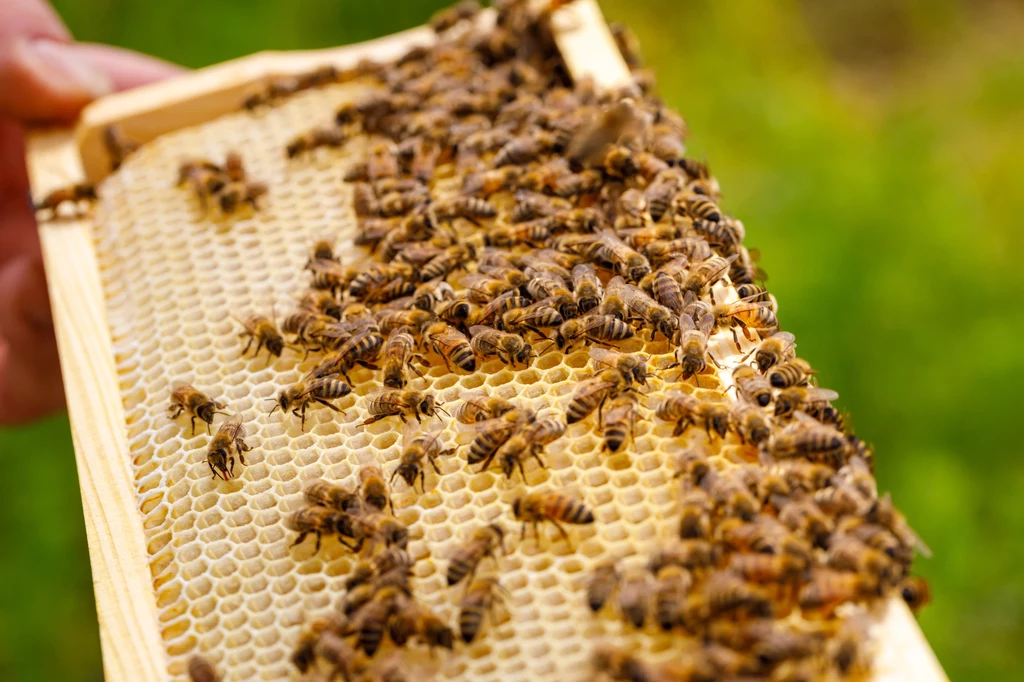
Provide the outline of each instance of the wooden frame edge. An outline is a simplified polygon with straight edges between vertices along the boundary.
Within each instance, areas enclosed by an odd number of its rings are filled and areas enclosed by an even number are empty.
[[[169,679],[164,645],[160,637],[156,601],[131,466],[124,412],[112,350],[112,342],[90,219],[42,223],[39,229],[77,464],[98,617],[105,678],[108,682],[157,682]],[[82,180],[83,175],[77,147],[69,130],[30,134],[27,146],[27,165],[33,188],[51,188]]]

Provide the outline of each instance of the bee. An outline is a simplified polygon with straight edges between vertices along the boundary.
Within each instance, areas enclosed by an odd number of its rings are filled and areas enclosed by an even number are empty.
[[[694,574],[699,574],[702,570],[707,569],[716,564],[718,560],[718,552],[716,547],[706,539],[682,539],[671,541],[658,547],[656,551],[652,553],[648,562],[648,570],[657,576],[666,566],[673,565],[682,567]]]
[[[663,420],[677,423],[673,435],[677,436],[682,434],[689,425],[703,425],[709,438],[712,431],[716,432],[720,437],[724,438],[732,423],[729,409],[724,403],[707,400],[702,400],[690,395],[676,391],[670,391],[665,399],[658,407],[656,411],[656,416]]]
[[[332,669],[331,680],[338,675],[347,680],[358,664],[357,653],[340,635],[329,630],[320,634],[313,649],[315,657],[319,658],[330,665]]]
[[[483,559],[489,557],[493,559],[495,550],[500,548],[504,553],[504,529],[499,525],[494,523],[481,527],[474,531],[468,540],[457,548],[451,556],[446,574],[448,586],[456,585],[468,576],[472,578],[478,566]]]
[[[532,134],[526,134],[513,138],[500,148],[492,159],[493,168],[498,168],[511,165],[522,166],[527,164],[549,150],[555,142],[552,134],[546,131],[538,131]]]
[[[258,341],[255,353],[256,357],[265,346],[268,351],[268,364],[270,356],[280,357],[285,346],[284,338],[273,321],[261,315],[252,315],[242,322],[244,329],[240,336],[249,338],[242,354],[244,355],[248,352],[254,340]]]
[[[708,452],[706,446],[698,445],[686,449],[676,458],[677,469],[676,478],[683,477],[687,483],[700,483],[704,476],[706,476],[710,470],[710,464],[708,458]]]
[[[245,465],[244,453],[251,449],[244,441],[245,431],[241,415],[236,415],[224,421],[211,441],[208,449],[207,460],[214,478],[219,475],[224,481],[233,477],[234,458],[231,454],[232,448],[237,453],[241,463]]]
[[[608,153],[608,148],[625,136],[635,133],[643,124],[642,115],[631,100],[622,100],[603,111],[592,121],[580,128],[570,141],[565,154],[571,165],[577,168],[589,165],[599,165]]]
[[[666,214],[673,198],[683,187],[685,180],[677,169],[670,168],[658,174],[647,186],[644,191],[644,198],[652,221],[656,223]]]
[[[493,219],[497,214],[497,208],[484,199],[470,196],[457,196],[452,198],[438,202],[432,205],[432,209],[438,220],[447,221],[457,218],[463,218],[475,223],[480,220]]]
[[[733,255],[726,258],[715,256],[702,261],[694,266],[681,283],[683,291],[691,291],[698,297],[727,274],[729,267],[736,257]]]
[[[606,287],[607,291],[616,293],[621,297],[632,314],[642,319],[652,326],[652,338],[655,331],[660,332],[668,338],[672,338],[678,328],[678,320],[669,309],[655,301],[635,285],[627,283],[619,276],[611,279]]]
[[[467,460],[470,465],[482,463],[480,471],[486,470],[495,457],[497,452],[512,436],[519,428],[536,417],[533,412],[516,408],[506,412],[499,417],[482,422],[475,426],[476,435],[470,445]]]
[[[444,322],[439,322],[430,326],[425,332],[425,338],[430,344],[434,352],[441,356],[445,363],[446,368],[450,371],[452,364],[467,372],[473,372],[476,368],[476,359],[472,347],[464,334],[457,329]]]
[[[351,627],[357,634],[358,647],[368,656],[373,656],[379,647],[389,620],[402,608],[407,600],[406,596],[399,588],[391,586],[381,589],[358,611]]]
[[[463,194],[487,197],[497,192],[511,189],[523,173],[522,169],[516,166],[505,166],[505,167],[468,174],[464,177],[462,188]]]
[[[268,193],[270,187],[264,182],[232,182],[225,185],[216,195],[219,208],[223,214],[228,215],[233,213],[244,204],[248,204],[254,209],[258,208],[258,199]]]
[[[553,195],[566,199],[577,197],[598,192],[604,184],[604,174],[598,170],[584,170],[580,172],[560,176],[553,180]]]
[[[390,495],[381,470],[377,465],[364,465],[360,467],[358,476],[360,484],[360,492],[363,502],[380,511],[391,505]]]
[[[682,314],[685,305],[682,289],[678,281],[665,271],[660,270],[654,273],[653,280],[651,284],[651,291],[654,297],[659,303],[678,315]]]
[[[571,348],[574,342],[580,339],[592,343],[605,343],[621,341],[633,337],[634,333],[632,327],[616,317],[605,315],[590,315],[585,317],[567,320],[560,325],[555,337],[556,346],[568,352]]]
[[[752,403],[762,407],[767,407],[772,399],[772,392],[770,383],[751,366],[747,365],[741,365],[733,370],[733,378],[739,394]]]
[[[384,178],[397,177],[400,172],[396,146],[391,141],[374,143],[367,159],[367,175],[370,181],[374,182]]]
[[[870,523],[879,525],[891,531],[900,541],[904,546],[917,549],[923,556],[930,557],[932,552],[919,536],[911,528],[904,517],[893,505],[890,494],[886,494],[876,499],[865,515],[865,519]]]
[[[773,436],[767,444],[767,453],[776,458],[785,458],[802,457],[814,460],[827,459],[841,454],[845,449],[846,442],[842,433],[831,427],[822,425],[809,418],[795,422]]]
[[[602,418],[602,426],[603,448],[616,453],[621,447],[628,437],[632,440],[634,424],[637,418],[636,402],[632,396],[624,395],[612,401]]]
[[[736,427],[737,432],[743,441],[758,445],[768,440],[772,433],[772,423],[761,409],[744,401],[740,401],[734,406],[732,420]]]
[[[407,416],[413,416],[420,422],[422,417],[433,417],[440,408],[431,395],[418,391],[399,389],[384,389],[370,395],[367,410],[371,416],[362,425],[368,425],[390,416],[398,416],[403,422],[407,422]]]
[[[445,301],[455,299],[455,292],[448,282],[441,280],[429,281],[419,286],[413,294],[413,306],[418,310],[431,312],[439,304]]]
[[[280,391],[276,403],[271,413],[279,408],[285,412],[290,412],[301,419],[301,427],[303,431],[306,410],[310,403],[314,402],[329,408],[335,412],[344,412],[330,402],[344,397],[352,392],[351,386],[339,380],[337,374],[331,374],[322,377],[310,378],[298,382]]]
[[[414,190],[406,192],[395,191],[384,194],[377,200],[376,213],[383,218],[393,218],[407,215],[425,204],[429,201],[429,191],[422,186]],[[397,230],[395,234],[400,234]],[[403,234],[408,235],[408,231]]]
[[[453,299],[438,303],[435,313],[441,320],[461,329],[465,329],[465,324],[472,315],[473,311],[472,305],[468,302],[462,299]]]
[[[656,574],[652,598],[656,620],[663,631],[668,631],[680,624],[682,616],[686,595],[693,581],[689,572],[680,565],[670,564],[663,566]]]
[[[376,193],[371,185],[365,182],[357,182],[352,184],[353,206],[356,216],[360,218],[366,218],[380,215],[380,204],[377,199]]]
[[[406,549],[408,542],[408,529],[397,519],[374,508],[361,507],[353,514],[343,518],[343,523],[339,528],[339,532],[356,540],[355,550],[359,551],[368,539],[371,544],[371,548],[382,541],[387,547],[394,545],[402,549]]]
[[[187,671],[191,682],[220,682],[221,678],[216,671],[214,667],[204,656],[196,654],[190,657],[187,664]]]
[[[408,162],[408,171],[411,176],[425,183],[429,182],[433,176],[437,166],[442,150],[440,146],[424,139],[419,139],[419,143],[414,146],[412,158]]]
[[[460,605],[460,610],[458,619],[461,637],[466,644],[470,643],[476,638],[486,614],[493,606],[497,597],[497,593],[502,589],[496,577],[487,577],[472,582],[467,589]]]
[[[462,401],[455,411],[454,416],[456,420],[464,424],[472,424],[499,417],[514,409],[514,405],[503,398],[482,394],[464,393],[460,396]]]
[[[384,343],[383,337],[374,329],[364,329],[356,333],[350,335],[344,332],[341,337],[344,341],[331,356],[329,356],[310,372],[310,376],[315,378],[337,374],[341,374],[351,384],[348,372],[358,364],[373,369],[377,368],[372,364]],[[323,337],[329,337],[331,333],[325,333]]]
[[[58,207],[64,203],[72,203],[77,205],[83,202],[95,202],[98,198],[94,185],[87,183],[79,183],[52,191],[41,200],[34,204],[33,209],[37,212],[47,210],[51,211],[55,218]]]
[[[747,583],[737,576],[723,571],[718,571],[709,575],[698,591],[689,596],[684,607],[684,623],[691,625],[708,622],[709,620],[726,614],[739,612],[762,617],[769,617],[772,612],[772,602],[766,593],[760,589]]]
[[[551,228],[547,219],[540,219],[524,223],[501,225],[487,232],[485,236],[485,243],[490,246],[509,248],[522,244],[537,246],[544,244],[551,235]]]
[[[801,386],[795,386],[777,392],[775,396],[775,416],[779,418],[787,418],[794,415],[797,411],[806,409],[810,406],[829,402],[839,397],[837,393],[829,389]]]
[[[672,165],[678,165],[685,153],[685,145],[678,130],[671,126],[663,124],[656,124],[649,129],[648,140],[646,146],[647,150],[660,159]]]
[[[651,271],[650,264],[646,257],[633,249],[612,232],[604,231],[599,233],[585,250],[584,256],[598,262],[610,264],[619,275],[631,282],[638,282]]]
[[[546,217],[564,210],[572,209],[572,205],[569,202],[542,194],[519,190],[515,196],[515,203],[509,215],[510,222],[515,223],[526,222],[538,218]]]
[[[740,299],[755,302],[763,302],[770,303],[771,299],[767,289],[759,285],[751,283],[741,283],[736,285],[737,293]]]
[[[516,519],[522,521],[521,537],[525,537],[527,523],[532,524],[535,535],[539,537],[537,527],[541,521],[550,521],[568,543],[570,538],[561,523],[589,525],[594,522],[594,515],[582,502],[568,495],[551,491],[541,491],[526,494],[517,498],[513,503],[512,509]]]
[[[288,158],[294,158],[299,155],[323,147],[339,147],[347,140],[342,130],[336,127],[317,127],[293,139],[286,145],[286,151]]]
[[[430,260],[419,272],[420,282],[427,282],[434,279],[444,278],[456,269],[463,267],[466,260],[471,254],[471,250],[461,244],[447,249]]]
[[[186,410],[191,416],[192,433],[194,434],[196,417],[207,423],[208,434],[215,414],[223,414],[224,404],[213,400],[190,385],[183,384],[171,389],[171,403],[169,408],[171,419],[176,419]]]
[[[351,274],[336,261],[332,259],[323,259],[317,258],[307,263],[306,269],[310,270],[312,274],[312,288],[320,290],[339,291],[349,284]]]
[[[710,497],[723,515],[738,517],[748,521],[754,518],[760,509],[760,503],[751,493],[746,484],[735,476],[721,473],[711,468],[701,479],[700,486],[707,491]]]
[[[389,627],[389,633],[396,644],[403,645],[412,634],[417,636],[432,649],[439,646],[451,650],[454,644],[454,637],[452,629],[430,610],[413,601],[405,601]]]
[[[756,348],[743,357],[745,361],[752,352],[759,370],[764,374],[776,365],[787,361],[795,357],[795,338],[790,332],[778,332],[761,341]]]
[[[306,487],[303,492],[306,500],[312,504],[346,512],[352,512],[358,509],[360,502],[359,496],[355,493],[333,483],[323,480],[317,480]]]
[[[423,469],[424,460],[428,461],[437,475],[442,474],[435,461],[437,457],[449,455],[455,452],[454,448],[442,449],[442,442],[436,434],[420,430],[414,431],[407,428],[405,433],[403,451],[399,464],[392,473],[390,480],[394,480],[396,475],[401,477],[410,487],[414,487],[415,481],[419,477],[421,488],[425,491],[425,473]]]
[[[417,309],[412,310],[390,310],[380,311],[377,318],[381,333],[389,335],[396,330],[406,328],[413,334],[418,334],[428,325],[438,320],[432,311]]]
[[[479,304],[487,304],[505,293],[511,293],[516,286],[503,279],[498,279],[484,274],[474,273],[463,278],[461,284],[466,288],[470,300]]]
[[[806,385],[812,375],[816,372],[807,361],[800,358],[794,358],[774,365],[767,373],[768,380],[772,387],[781,389]]]
[[[617,600],[619,609],[623,616],[636,628],[642,628],[645,623],[651,594],[651,587],[646,571],[636,570],[625,575],[620,579]]]
[[[911,609],[912,611],[917,612],[931,601],[931,596],[929,584],[925,579],[913,576],[908,576],[900,583],[898,587],[900,595]]]
[[[662,678],[660,672],[636,658],[625,650],[606,645],[602,645],[594,650],[592,657],[592,666],[599,674],[603,674],[614,680],[623,680],[627,682],[654,682]]]
[[[491,456],[500,462],[503,473],[507,478],[511,478],[517,466],[524,480],[526,476],[522,461],[528,456],[532,456],[544,468],[544,463],[540,456],[543,447],[563,435],[567,427],[561,421],[554,419],[541,419],[532,421],[510,437]],[[481,470],[488,468],[489,461],[484,464]]]
[[[484,357],[495,355],[505,363],[515,366],[516,362],[527,366],[533,355],[533,348],[519,335],[505,332],[481,325],[476,325],[469,328],[472,349],[479,356]]]
[[[701,539],[710,537],[711,532],[710,523],[710,516],[712,509],[712,502],[707,493],[701,488],[690,488],[683,494],[679,535],[680,539]]]
[[[803,557],[787,554],[776,555],[761,553],[736,553],[731,556],[727,569],[751,583],[791,583],[800,579],[808,569],[807,563]]]
[[[532,331],[543,337],[542,328],[558,327],[563,324],[563,319],[559,311],[543,303],[543,301],[528,307],[509,310],[502,314],[500,326],[503,330],[521,334],[526,331]]]
[[[106,126],[103,130],[103,139],[105,148],[110,158],[111,167],[111,171],[115,171],[121,166],[128,156],[137,151],[140,146],[138,142],[128,139],[117,125],[112,124]]]
[[[317,656],[316,647],[323,635],[328,634],[339,635],[347,626],[347,622],[344,617],[339,614],[330,614],[326,616],[313,619],[300,635],[290,660],[301,673],[305,673],[315,664]]]
[[[593,266],[587,263],[582,263],[574,266],[571,273],[575,300],[578,309],[581,314],[588,312],[600,305],[603,294],[602,288]]]
[[[740,348],[738,338],[736,334],[736,327],[740,328],[747,339],[753,342],[754,338],[750,331],[752,329],[768,331],[774,331],[778,326],[777,319],[769,304],[738,301],[733,303],[714,306],[713,311],[718,325],[732,327],[734,341],[738,351]]]
[[[416,343],[409,327],[404,326],[392,330],[389,334],[382,353],[383,357],[383,382],[386,387],[400,389],[406,385],[405,371],[407,367],[413,370],[417,375],[422,377],[422,373],[417,369],[413,363],[414,354]]]
[[[317,505],[313,505],[299,509],[287,520],[286,525],[290,530],[298,532],[298,537],[290,547],[294,547],[302,543],[308,535],[315,534],[316,538],[315,553],[320,551],[322,535],[339,535],[342,527],[348,522],[346,513],[338,510]],[[348,548],[352,547],[339,537],[339,541]]]
[[[628,390],[631,380],[617,368],[608,368],[589,378],[578,383],[566,409],[566,421],[569,425],[583,420],[595,410],[599,410],[599,419],[602,413],[605,402],[617,397],[624,391]]]
[[[695,224],[699,221],[707,221],[713,223],[717,223],[723,220],[723,215],[721,210],[717,205],[710,197],[700,194],[686,194],[682,196],[685,213],[693,219]]]
[[[841,572],[825,569],[812,569],[810,581],[800,589],[798,600],[801,608],[810,611],[830,611],[841,603],[861,600],[874,596],[878,593],[878,587],[875,581],[863,574]]]
[[[854,572],[874,576],[880,580],[887,580],[896,575],[896,569],[891,559],[882,551],[869,546],[857,538],[847,535],[841,535],[830,538],[826,532],[818,545],[824,545],[827,541],[828,547],[826,558],[826,565],[837,570]],[[821,514],[821,509],[816,510]]]
[[[299,310],[329,317],[335,320],[340,320],[342,312],[342,308],[340,304],[330,292],[322,290],[310,290],[305,293],[299,303]]]
[[[710,335],[714,327],[714,316],[710,313],[705,313],[696,324],[691,316],[683,315],[679,318],[680,339],[679,346],[675,351],[676,364],[682,368],[682,375],[684,379],[693,376],[699,382],[696,377],[706,369],[706,358],[710,357],[714,359],[707,350],[707,346]]]
[[[587,602],[592,611],[598,612],[612,595],[619,581],[620,577],[616,560],[606,560],[596,566],[587,582]]]

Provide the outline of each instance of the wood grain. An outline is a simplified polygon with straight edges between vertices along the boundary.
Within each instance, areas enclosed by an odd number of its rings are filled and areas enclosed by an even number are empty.
[[[155,682],[169,679],[129,459],[124,418],[102,288],[89,219],[42,224],[40,230],[76,454],[96,596],[106,679],[110,682]],[[96,182],[108,173],[108,162],[100,139],[104,126],[117,123],[127,136],[144,142],[172,130],[203,123],[236,108],[272,76],[297,74],[328,63],[344,68],[364,58],[387,60],[416,45],[431,45],[436,38],[428,28],[418,28],[378,40],[330,50],[285,53],[265,52],[187,74],[177,79],[106,97],[87,107],[74,131],[37,132],[29,137],[28,161],[34,196],[39,197],[57,187],[86,179]],[[610,89],[630,84],[631,78],[595,0],[579,0],[556,11],[551,19],[556,41],[575,80],[591,77],[599,88]],[[947,679],[905,604],[896,598],[887,605],[878,626],[878,652],[873,679],[877,682],[915,681],[939,682]]]
[[[109,682],[154,682],[168,678],[164,649],[157,624],[157,610],[130,464],[124,413],[115,366],[105,304],[89,219],[41,224],[39,232],[41,240],[75,450],[96,599],[105,676]],[[28,143],[28,171],[37,197],[59,186],[81,180],[83,173],[73,138],[69,131],[32,134]]]

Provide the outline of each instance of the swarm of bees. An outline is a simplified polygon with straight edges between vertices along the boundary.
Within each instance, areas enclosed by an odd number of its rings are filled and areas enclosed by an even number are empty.
[[[569,434],[599,433],[600,457],[621,460],[645,453],[637,431],[680,443],[675,478],[671,531],[636,556],[605,556],[580,583],[580,599],[598,618],[619,618],[634,630],[671,633],[687,656],[661,667],[614,646],[598,646],[591,660],[597,674],[615,680],[772,679],[848,678],[867,669],[866,620],[839,617],[846,605],[870,606],[893,594],[917,608],[929,600],[927,584],[909,574],[913,557],[929,551],[873,480],[873,455],[832,404],[839,395],[816,384],[816,373],[780,325],[755,252],[744,247],[745,227],[720,207],[721,192],[706,163],[686,156],[686,123],[655,96],[629,33],[614,33],[637,84],[611,93],[568,80],[545,21],[558,2],[537,16],[524,0],[503,0],[492,29],[471,29],[480,6],[465,1],[433,18],[439,45],[414,49],[393,63],[327,69],[272,82],[244,103],[255,114],[302,90],[359,79],[374,86],[281,150],[288,164],[302,164],[357,137],[367,141],[365,156],[341,173],[358,223],[354,242],[371,255],[347,263],[327,239],[314,243],[299,278],[304,287],[282,320],[255,312],[238,321],[244,349],[276,366],[287,350],[312,362],[300,380],[277,387],[269,408],[304,432],[308,410],[325,417],[355,408],[364,427],[387,419],[403,432],[395,462],[363,461],[354,487],[325,480],[305,481],[303,504],[286,515],[297,561],[340,547],[354,562],[336,609],[306,621],[291,660],[304,679],[409,680],[405,659],[384,653],[420,644],[449,651],[478,640],[514,598],[501,583],[501,564],[512,535],[498,518],[481,519],[448,556],[445,578],[458,599],[458,620],[450,623],[417,599],[409,529],[396,517],[390,494],[424,495],[456,467],[494,473],[513,492],[506,500],[505,519],[542,552],[556,543],[569,552],[610,518],[583,490],[531,486],[551,447]],[[544,407],[478,390],[436,395],[424,375],[433,367],[466,376],[491,367],[518,373],[551,352],[563,357],[582,350],[588,360],[563,396],[544,396]],[[211,436],[206,460],[214,476],[229,480],[249,449],[243,417],[230,414],[211,430],[226,405],[185,384],[171,391],[171,414],[205,422]],[[225,214],[266,194],[267,186],[248,180],[240,156],[230,153],[222,165],[197,159],[180,165],[178,181]],[[199,659],[188,668],[194,680],[218,680],[210,665]]]

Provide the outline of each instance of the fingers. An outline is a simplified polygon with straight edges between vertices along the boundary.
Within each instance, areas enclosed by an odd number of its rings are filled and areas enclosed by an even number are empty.
[[[71,40],[71,34],[48,2],[41,0],[0,0],[0,39],[16,36],[27,38],[46,38],[60,42],[67,42]]]
[[[118,47],[87,43],[79,43],[74,46],[77,53],[112,80],[115,90],[129,89],[178,75],[186,71],[183,67],[152,57]]]
[[[42,262],[38,254],[12,260],[0,270],[0,424],[21,423],[61,409],[65,402]]]
[[[0,117],[23,121],[57,121],[71,119],[89,101],[113,91],[113,80],[80,55],[76,46],[45,39],[31,39],[0,36]]]

